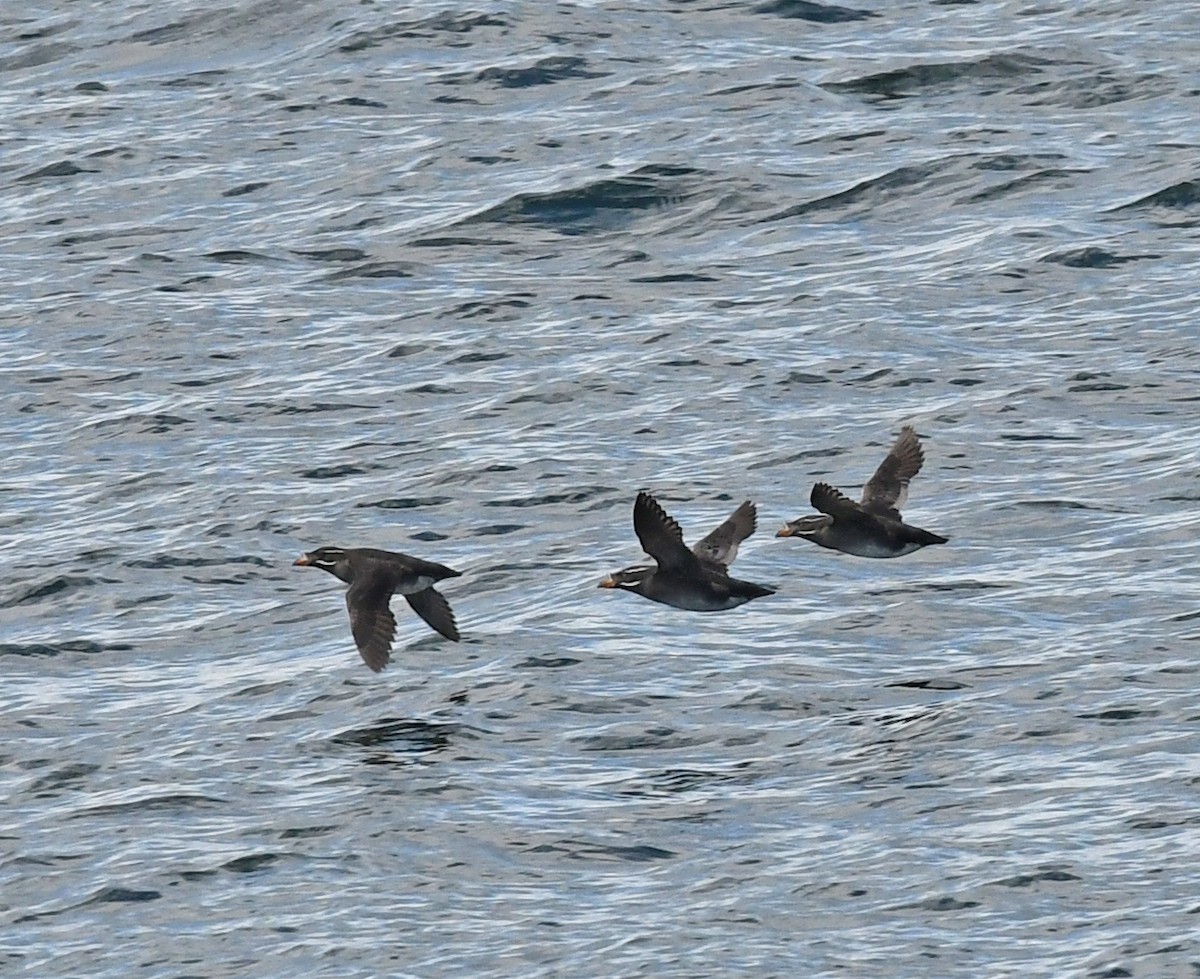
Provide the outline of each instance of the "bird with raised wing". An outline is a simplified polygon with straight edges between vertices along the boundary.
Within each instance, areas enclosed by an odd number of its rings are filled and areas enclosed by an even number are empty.
[[[413,610],[433,629],[447,639],[458,642],[460,637],[453,612],[447,600],[432,586],[436,581],[461,576],[460,572],[445,566],[401,553],[371,548],[347,548],[324,546],[296,558],[294,565],[321,568],[349,585],[346,598],[353,638],[366,665],[375,672],[382,671],[389,661],[396,623],[390,608],[390,599],[396,593],[403,595]]]
[[[860,501],[856,503],[828,483],[818,482],[812,489],[810,503],[821,515],[804,516],[787,522],[776,537],[803,537],[827,548],[862,557],[889,558],[905,555],[928,545],[946,543],[948,538],[905,523],[899,510],[907,501],[909,483],[921,469],[925,457],[918,437],[912,426],[904,426],[890,451],[863,489]]]
[[[655,565],[635,565],[613,573],[600,582],[599,587],[629,591],[653,601],[690,611],[719,611],[734,608],[754,599],[775,593],[773,589],[730,577],[726,568],[736,557],[738,545],[755,530],[756,511],[753,503],[746,501],[722,524],[690,549],[685,545],[680,526],[649,493],[638,493],[633,510],[634,529],[646,553],[654,559]]]

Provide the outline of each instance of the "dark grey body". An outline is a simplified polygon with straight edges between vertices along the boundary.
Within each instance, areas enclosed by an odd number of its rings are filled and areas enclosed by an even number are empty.
[[[730,577],[726,569],[736,556],[738,544],[754,531],[756,523],[755,507],[748,500],[725,522],[690,550],[684,544],[680,527],[649,494],[640,493],[635,502],[633,519],[635,531],[645,551],[656,560],[656,565],[636,565],[614,573],[601,582],[601,587],[630,591],[650,600],[685,610],[706,612],[727,610],[773,593],[773,589]]]
[[[827,548],[858,556],[872,558],[891,558],[905,555],[928,545],[945,543],[947,538],[905,523],[898,509],[906,503],[909,483],[923,465],[923,452],[914,429],[905,425],[887,456],[864,487],[861,500],[855,502],[827,483],[817,483],[813,488],[809,501],[821,514],[790,520],[776,535],[780,537],[803,537]]]
[[[445,598],[432,587],[435,582],[462,574],[446,566],[401,553],[371,548],[350,549],[326,546],[300,556],[294,564],[322,568],[349,585],[346,596],[353,637],[362,657],[371,670],[378,672],[388,664],[396,625],[390,606],[391,597],[398,593],[404,596],[413,610],[431,627],[446,638],[456,641],[460,638],[453,612]]]

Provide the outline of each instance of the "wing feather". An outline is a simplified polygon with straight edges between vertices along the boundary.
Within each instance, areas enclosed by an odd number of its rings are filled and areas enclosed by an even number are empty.
[[[445,638],[457,642],[460,638],[454,614],[448,602],[442,594],[431,587],[404,596],[411,607],[426,623]]]
[[[906,504],[910,480],[920,471],[923,461],[923,452],[917,434],[911,426],[904,426],[890,451],[863,489],[861,504],[866,511],[896,520],[901,520],[900,509]]]
[[[746,501],[739,506],[730,517],[693,547],[693,552],[703,561],[720,566],[724,569],[733,563],[736,558],[739,544],[751,535],[756,530],[756,508],[754,502]]]
[[[634,529],[645,552],[655,559],[661,568],[684,571],[695,571],[700,563],[695,554],[685,546],[679,524],[667,514],[649,493],[638,493],[633,512]]]

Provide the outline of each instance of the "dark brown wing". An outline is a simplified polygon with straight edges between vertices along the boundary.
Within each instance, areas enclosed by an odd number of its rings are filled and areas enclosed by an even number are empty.
[[[735,561],[739,544],[756,530],[756,506],[750,501],[746,501],[738,507],[730,517],[694,546],[692,550],[700,559],[726,568]]]
[[[819,511],[835,518],[863,519],[863,508],[857,503],[847,497],[835,488],[825,483],[816,483],[813,488],[810,497],[811,505]]]
[[[904,426],[890,452],[864,487],[860,503],[867,511],[897,520],[901,519],[900,509],[906,503],[910,481],[920,470],[923,463],[923,452],[917,434],[911,426]]]
[[[444,596],[431,587],[411,594],[404,596],[411,607],[425,622],[444,637],[457,642],[460,638],[453,611]]]
[[[346,592],[346,601],[350,619],[353,638],[364,661],[371,670],[379,672],[386,666],[390,658],[391,644],[395,634],[396,625],[394,617],[389,607],[391,589],[377,586],[370,588],[353,585]]]
[[[700,565],[699,559],[684,544],[681,530],[677,522],[666,513],[652,496],[645,492],[639,493],[634,505],[633,518],[634,529],[645,552],[655,559],[660,567],[684,571],[696,571]]]

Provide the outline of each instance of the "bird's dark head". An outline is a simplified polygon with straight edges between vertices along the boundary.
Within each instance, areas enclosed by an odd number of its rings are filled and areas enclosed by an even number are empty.
[[[788,522],[777,532],[776,537],[813,537],[832,523],[831,518],[822,514],[801,517]]]
[[[643,582],[655,569],[650,566],[632,566],[621,570],[614,572],[601,581],[598,587],[602,588],[638,591]]]
[[[331,546],[323,546],[315,550],[303,554],[293,562],[293,566],[311,566],[320,568],[327,571],[344,580],[344,572],[348,570],[348,554],[343,548]]]

